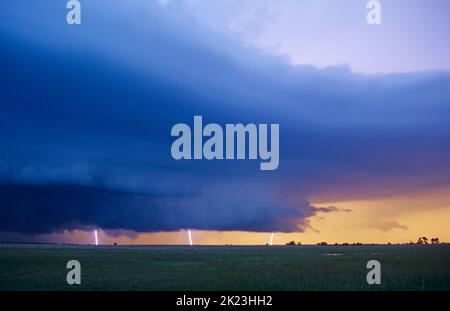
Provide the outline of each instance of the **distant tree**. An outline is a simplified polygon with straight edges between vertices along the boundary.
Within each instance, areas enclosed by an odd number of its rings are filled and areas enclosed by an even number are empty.
[[[419,237],[417,243],[417,244],[421,244],[419,245],[423,244],[424,244],[424,243],[421,237]]]
[[[440,243],[439,238],[432,238],[431,240],[431,244],[439,244]]]
[[[345,242],[341,245],[345,246],[349,246],[349,243]]]
[[[388,242],[387,245],[391,245],[391,242]]]
[[[322,246],[326,246],[329,244],[326,242],[320,242],[316,244]]]
[[[300,242],[298,242],[297,245],[300,246],[303,244]]]
[[[291,241],[285,244],[291,246],[293,245],[296,245],[296,242],[295,241]]]
[[[117,242],[114,242],[114,246],[117,246]]]
[[[424,236],[425,237],[422,237],[423,244],[428,244],[428,238]]]

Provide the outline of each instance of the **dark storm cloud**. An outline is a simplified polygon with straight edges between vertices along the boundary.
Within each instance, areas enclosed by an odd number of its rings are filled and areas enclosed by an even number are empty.
[[[98,227],[109,230],[166,231],[188,228],[219,230],[277,231],[288,232],[304,229],[306,218],[318,212],[337,212],[335,208],[313,208],[306,198],[313,194],[324,193],[331,198],[373,194],[444,184],[450,183],[450,74],[436,72],[366,76],[351,73],[345,66],[320,70],[307,66],[289,66],[283,60],[238,47],[230,40],[197,28],[186,16],[161,11],[157,5],[148,4],[145,10],[132,11],[126,19],[115,1],[110,8],[87,2],[83,7],[89,14],[77,29],[62,24],[57,6],[18,1],[7,6],[1,5],[0,36],[1,87],[0,102],[0,231],[38,233],[67,229]],[[280,123],[280,168],[270,173],[259,171],[259,161],[174,161],[170,155],[170,127],[179,122],[192,124],[193,115],[203,115],[205,123]],[[116,25],[110,21],[120,17],[121,23]]]
[[[298,220],[314,215],[317,211],[304,200],[300,205],[292,207],[276,202],[269,202],[256,197],[246,200],[245,194],[225,189],[220,192],[221,197],[217,200],[196,196],[171,196],[152,194],[133,193],[96,187],[64,184],[9,184],[0,185],[0,196],[2,200],[2,207],[0,211],[0,227],[2,231],[32,234],[77,229],[89,229],[99,227],[115,235],[118,228],[140,232],[169,231],[185,228],[208,230],[237,230],[290,232],[299,230],[302,224]]]

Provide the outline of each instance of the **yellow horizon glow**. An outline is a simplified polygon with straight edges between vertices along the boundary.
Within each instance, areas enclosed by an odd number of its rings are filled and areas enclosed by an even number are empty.
[[[450,242],[450,188],[441,188],[422,192],[377,199],[330,202],[311,202],[315,206],[335,206],[342,209],[350,209],[352,212],[320,212],[307,219],[308,225],[304,232],[282,233],[275,232],[274,236],[273,245],[283,245],[292,240],[306,244],[315,244],[319,242],[326,242],[330,244],[355,243],[359,242],[367,244],[406,243],[410,241],[416,242],[419,236],[426,236],[430,239],[438,236],[441,242]],[[271,232],[261,233],[238,231],[207,231],[191,229],[193,245],[264,245],[270,242]],[[135,234],[136,236],[129,237],[124,235],[117,237],[108,236],[103,230],[98,230],[99,244],[152,244],[189,245],[187,229],[174,232],[163,232]],[[62,243],[89,244],[94,244],[94,233],[76,230],[37,236],[37,240]]]

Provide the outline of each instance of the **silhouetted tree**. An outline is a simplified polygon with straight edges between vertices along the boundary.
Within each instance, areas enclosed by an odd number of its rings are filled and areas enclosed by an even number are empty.
[[[428,240],[427,237],[423,236],[425,237],[422,237],[423,244],[428,244]]]
[[[440,243],[439,238],[432,238],[431,240],[431,244],[439,244]]]
[[[291,241],[285,244],[291,246],[292,245],[296,245],[296,242],[295,241]]]

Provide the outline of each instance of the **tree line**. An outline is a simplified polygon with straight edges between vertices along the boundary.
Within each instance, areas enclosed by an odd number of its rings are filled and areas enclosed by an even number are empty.
[[[416,243],[415,243],[411,241],[408,243],[404,243],[402,244],[407,244],[412,245],[410,244],[426,245],[430,244],[435,245],[440,244],[440,241],[438,237],[432,238],[429,240],[427,237],[423,236],[424,237],[419,237]],[[359,245],[363,245],[364,244],[359,242],[353,243],[346,243],[338,244],[340,243],[329,244],[326,242],[318,242],[317,245],[322,246],[326,246],[330,245],[339,246],[339,245],[343,246],[347,246],[351,245],[355,246]],[[285,245],[292,246],[301,246],[302,244],[301,242],[291,241],[285,244]],[[388,242],[387,245],[392,245],[392,243]],[[399,244],[401,243],[396,243]]]

